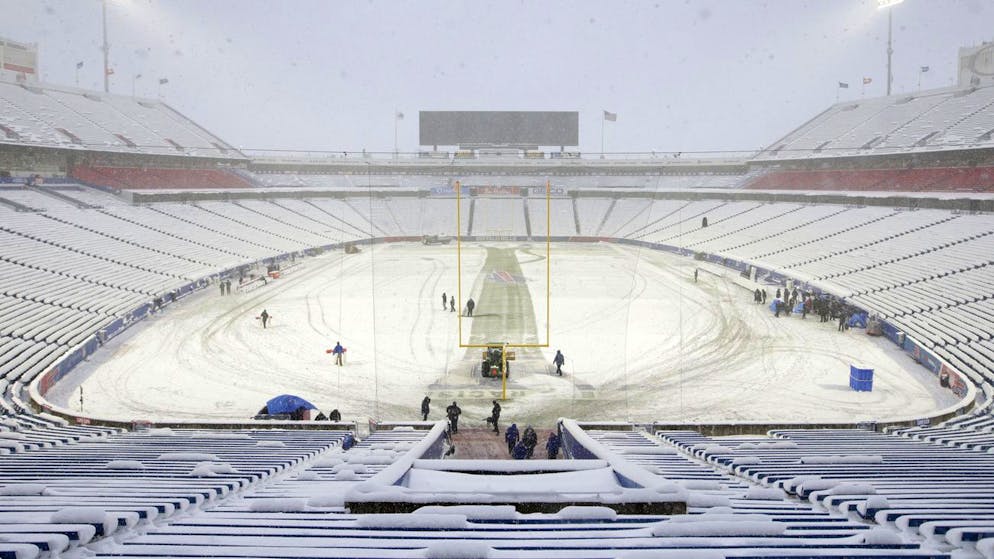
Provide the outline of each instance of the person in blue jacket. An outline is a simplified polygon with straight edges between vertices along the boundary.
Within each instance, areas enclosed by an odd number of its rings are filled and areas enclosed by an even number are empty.
[[[546,444],[546,448],[548,452],[548,459],[555,459],[557,458],[560,446],[561,445],[560,438],[555,432],[550,432],[549,437]]]
[[[522,460],[527,458],[529,450],[527,446],[523,442],[519,441],[514,447],[512,451],[512,457],[517,460]]]
[[[505,441],[506,439],[509,454],[513,454],[513,450],[515,446],[519,440],[519,431],[516,425],[517,424],[513,424],[505,430]]]
[[[336,342],[336,345],[332,351],[333,354],[335,355],[336,365],[343,366],[343,355],[345,351],[344,347],[339,343],[341,342]]]

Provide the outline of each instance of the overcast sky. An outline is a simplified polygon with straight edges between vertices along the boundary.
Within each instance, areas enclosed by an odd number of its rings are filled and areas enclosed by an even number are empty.
[[[610,152],[749,150],[765,146],[841,98],[860,98],[863,77],[871,78],[866,97],[885,93],[887,17],[874,0],[718,0],[565,2],[553,1],[518,2],[250,0],[107,0],[112,92],[131,95],[133,79],[138,96],[157,97],[160,77],[170,80],[160,91],[166,102],[229,142],[241,148],[393,151],[396,110],[406,114],[397,124],[400,150],[416,151],[418,110],[575,110],[580,112],[580,149],[586,152],[600,152],[603,109],[619,114],[605,129],[605,148]],[[994,40],[994,3],[990,0],[908,0],[894,8],[894,91],[915,92],[921,65],[931,69],[920,77],[922,88],[944,87],[955,83],[957,47]],[[0,0],[0,36],[39,44],[42,81],[73,86],[77,61],[85,62],[79,74],[80,87],[102,89],[100,0]],[[840,80],[851,86],[839,91]]]

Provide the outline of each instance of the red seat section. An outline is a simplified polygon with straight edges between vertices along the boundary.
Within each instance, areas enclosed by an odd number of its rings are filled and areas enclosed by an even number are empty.
[[[758,177],[745,186],[749,189],[784,190],[891,191],[899,192],[918,191],[935,191],[994,192],[994,167],[976,167],[970,168],[938,167],[937,168],[837,170],[792,170],[774,171]]]
[[[228,188],[250,188],[254,186],[245,179],[231,171],[220,169],[191,169],[112,167],[101,167],[80,165],[72,169],[72,177],[88,183],[120,189],[161,189]]]

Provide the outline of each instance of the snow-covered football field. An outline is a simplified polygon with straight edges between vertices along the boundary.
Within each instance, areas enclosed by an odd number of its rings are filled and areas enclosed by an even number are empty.
[[[544,243],[479,243],[462,247],[462,302],[471,295],[477,302],[476,317],[459,320],[459,313],[442,310],[441,294],[457,290],[456,245],[385,244],[366,248],[359,254],[332,253],[302,261],[292,272],[255,290],[222,297],[213,287],[186,298],[114,339],[49,393],[51,401],[78,411],[81,384],[84,410],[89,415],[127,419],[248,419],[271,396],[289,392],[311,400],[324,412],[337,407],[346,419],[420,420],[419,403],[425,394],[432,396],[432,419],[441,419],[445,405],[456,399],[465,412],[464,425],[483,419],[500,390],[500,381],[479,377],[480,350],[458,344],[497,341],[534,344],[546,342],[546,267]],[[838,334],[835,323],[820,324],[816,317],[775,318],[721,268],[703,267],[697,284],[693,280],[694,261],[669,254],[605,243],[552,245],[550,347],[518,349],[508,385],[502,420],[537,423],[565,416],[581,420],[693,422],[742,421],[858,421],[921,416],[955,402],[934,377],[885,340],[868,337],[860,329]],[[850,362],[875,368],[874,391],[858,393],[848,387]],[[345,367],[337,367],[327,352],[339,339],[348,350]],[[557,348],[567,356],[564,377],[557,376],[549,363]],[[256,317],[265,309],[274,318],[266,330]]]

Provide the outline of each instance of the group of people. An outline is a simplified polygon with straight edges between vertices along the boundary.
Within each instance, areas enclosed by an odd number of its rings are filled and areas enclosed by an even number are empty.
[[[220,293],[222,296],[231,294],[231,279],[223,280],[218,282],[219,287],[220,289]]]
[[[443,311],[449,310],[451,312],[455,312],[455,295],[449,296],[444,292],[442,294],[442,303]],[[466,316],[472,317],[476,305],[473,299],[469,298],[466,304]]]
[[[506,431],[505,436],[505,440],[507,444],[508,452],[513,458],[519,460],[526,459],[530,459],[538,442],[537,434],[531,425],[527,425],[519,438],[519,431],[516,424],[512,424]],[[560,436],[554,431],[549,434],[546,446],[548,459],[557,459],[561,443]]]
[[[859,310],[842,300],[824,294],[819,296],[809,291],[786,287],[782,289],[778,288],[775,293],[774,304],[774,311],[776,318],[782,314],[789,315],[793,312],[801,312],[801,319],[806,318],[807,314],[814,314],[819,316],[819,322],[828,322],[832,320],[838,320],[838,331],[848,331],[850,319]],[[767,289],[756,288],[753,293],[755,303],[767,303]]]
[[[507,444],[508,452],[514,459],[530,459],[538,442],[538,438],[534,429],[529,425],[525,427],[524,432],[520,433],[516,424],[512,424],[505,432],[505,440]],[[446,409],[446,414],[449,424],[447,435],[450,446],[450,454],[454,453],[454,446],[452,446],[451,435],[458,434],[458,425],[462,410],[454,400]],[[499,434],[499,424],[502,408],[497,401],[493,399],[492,404],[491,415],[485,419],[488,424],[492,426],[494,434]],[[547,441],[546,448],[549,459],[556,459],[561,445],[561,438],[555,432],[551,432]],[[431,398],[426,394],[421,403],[421,411],[422,419],[427,421],[430,411]]]
[[[327,416],[323,412],[319,412],[317,416],[313,419],[316,421],[341,421],[341,414],[337,408],[330,411]]]

